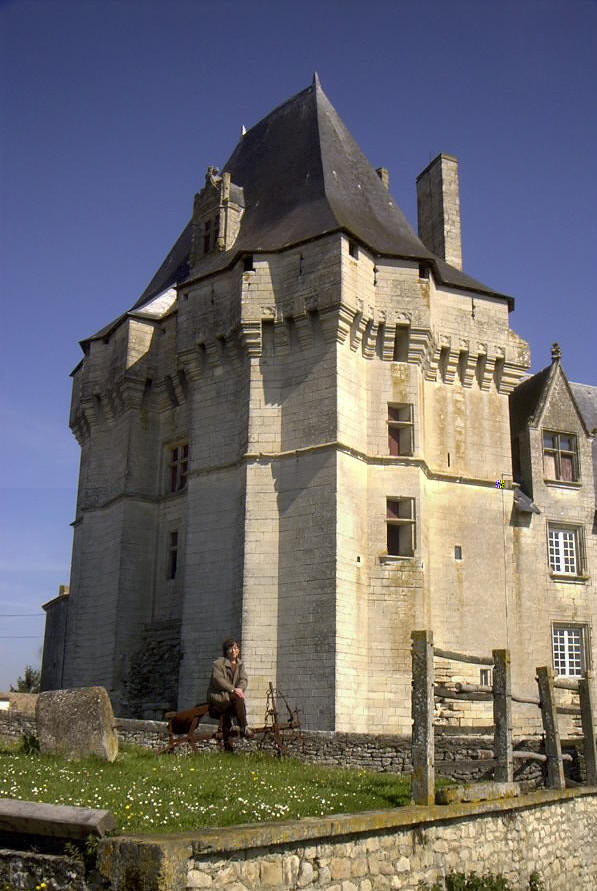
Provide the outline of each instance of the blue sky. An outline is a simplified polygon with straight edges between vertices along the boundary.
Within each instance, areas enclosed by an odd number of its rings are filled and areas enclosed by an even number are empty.
[[[0,0],[1,160],[0,298],[2,302],[0,397],[0,690],[7,688],[27,662],[38,664],[43,627],[40,605],[68,583],[79,449],[67,426],[71,372],[81,355],[78,343],[135,302],[187,220],[208,164],[223,165],[237,143],[241,125],[249,126],[310,83],[314,69],[333,104],[374,166],[390,168],[391,190],[412,224],[416,224],[415,177],[442,150],[460,160],[464,271],[517,300],[511,326],[531,344],[533,371],[547,365],[552,341],[559,340],[569,379],[596,385],[597,171],[596,162],[597,4],[592,0],[469,0],[401,2],[330,0],[225,2],[114,0]]]

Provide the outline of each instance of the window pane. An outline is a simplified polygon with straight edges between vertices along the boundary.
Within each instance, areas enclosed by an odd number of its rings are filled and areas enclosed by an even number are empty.
[[[560,627],[553,628],[553,651],[554,669],[557,674],[577,677],[582,675],[584,670],[583,629],[579,627]]]
[[[544,448],[553,449],[557,447],[555,442],[555,438],[554,434],[548,433],[544,433],[543,442]]]
[[[413,454],[412,439],[412,427],[401,428],[399,436],[399,454],[402,455],[409,456]]]
[[[565,481],[574,481],[574,473],[573,460],[572,456],[562,454],[560,457],[561,479]]]
[[[547,479],[556,479],[556,470],[555,455],[551,453],[544,453],[544,474]]]
[[[398,456],[400,453],[400,431],[398,428],[390,427],[388,429],[388,448],[390,456]]]
[[[387,519],[398,519],[400,516],[400,502],[397,500],[387,500]]]
[[[577,534],[576,530],[568,530],[564,529],[550,528],[548,537],[549,563],[553,573],[577,575]]]
[[[400,537],[401,527],[396,525],[388,524],[387,527],[387,553],[390,555],[400,555]]]
[[[574,437],[567,435],[562,434],[559,438],[559,447],[561,450],[570,451],[574,449]]]

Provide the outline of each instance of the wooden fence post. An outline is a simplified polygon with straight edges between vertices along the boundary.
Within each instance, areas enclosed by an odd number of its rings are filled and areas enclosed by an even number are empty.
[[[413,631],[411,635],[412,643],[412,756],[413,770],[412,793],[415,804],[422,805],[431,805],[435,803],[434,740],[433,720],[434,704],[433,632],[429,631]]]
[[[512,715],[511,662],[509,649],[497,649],[492,651],[494,663],[493,678],[494,749],[497,762],[493,778],[498,782],[513,782],[513,776]]]
[[[565,789],[565,781],[556,707],[553,672],[551,667],[540,667],[536,669],[541,705],[541,711],[543,726],[545,734],[545,746],[547,759],[548,787],[558,789]]]
[[[594,722],[596,718],[594,698],[592,686],[594,677],[593,672],[587,671],[585,677],[579,679],[579,694],[581,714],[581,720],[584,739],[584,753],[588,785],[597,786],[597,752],[595,726]]]

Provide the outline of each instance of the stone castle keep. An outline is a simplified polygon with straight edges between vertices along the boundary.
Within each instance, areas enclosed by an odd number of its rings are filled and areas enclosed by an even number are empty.
[[[251,719],[262,720],[269,680],[300,708],[307,728],[410,733],[410,634],[414,628],[431,628],[438,646],[478,654],[509,646],[516,690],[534,693],[536,665],[552,665],[559,674],[578,676],[595,662],[597,546],[593,432],[597,424],[597,387],[568,383],[557,348],[545,370],[529,378],[529,346],[508,326],[514,300],[462,273],[457,161],[440,154],[417,178],[419,236],[414,233],[391,194],[386,169],[373,170],[314,77],[314,83],[245,132],[222,172],[209,167],[187,226],[139,300],[130,310],[82,343],[84,356],[73,373],[71,427],[82,448],[70,588],[48,604],[42,682],[44,689],[100,684],[108,689],[116,714],[153,717],[203,701],[212,661],[224,636],[238,635],[249,674]],[[478,669],[464,679],[480,682]]]

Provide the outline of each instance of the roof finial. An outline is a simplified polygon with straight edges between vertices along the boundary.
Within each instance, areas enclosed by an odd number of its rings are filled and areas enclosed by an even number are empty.
[[[316,70],[313,74],[312,86],[321,88],[321,85],[318,73]]]
[[[561,352],[559,343],[555,342],[552,345],[551,353],[552,363],[561,360]]]

